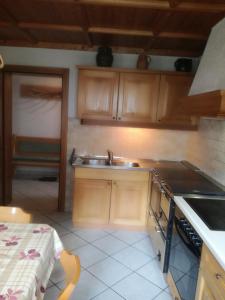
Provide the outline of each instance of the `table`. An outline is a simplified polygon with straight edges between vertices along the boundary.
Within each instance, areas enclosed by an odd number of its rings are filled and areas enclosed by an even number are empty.
[[[55,259],[58,259],[63,248],[63,246],[56,231],[48,225],[44,224],[24,224],[0,223],[0,300],[30,300],[43,299],[47,284],[53,268],[54,267]]]

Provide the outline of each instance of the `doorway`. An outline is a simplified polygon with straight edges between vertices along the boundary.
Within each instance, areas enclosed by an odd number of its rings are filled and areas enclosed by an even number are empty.
[[[4,119],[4,152],[5,176],[4,193],[5,204],[21,207],[25,209],[44,210],[52,211],[57,209],[63,212],[65,205],[66,165],[67,135],[67,113],[68,91],[68,69],[39,67],[17,66],[5,66],[3,74],[4,95],[3,99]]]

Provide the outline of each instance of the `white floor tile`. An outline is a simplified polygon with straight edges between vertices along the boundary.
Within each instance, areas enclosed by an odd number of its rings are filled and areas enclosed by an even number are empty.
[[[53,287],[48,288],[46,291],[44,298],[44,300],[50,300],[57,299],[58,295],[59,295],[60,291],[56,286],[51,286]]]
[[[125,242],[130,245],[135,243],[143,239],[147,236],[147,233],[142,231],[134,231],[122,230],[118,230],[113,233],[112,234],[112,235],[121,240]]]
[[[47,286],[47,288],[49,288],[54,285],[52,281],[49,279]]]
[[[169,266],[170,271],[175,282],[176,282],[182,278],[185,274],[186,273],[184,273],[179,270],[178,270],[172,266]]]
[[[137,269],[137,273],[143,276],[162,289],[164,289],[168,286],[166,282],[163,274],[160,269],[158,262],[155,260],[152,261],[138,270]]]
[[[49,214],[47,214],[47,216],[55,221],[55,222],[60,223],[64,221],[68,220],[72,218],[72,214],[68,212],[53,212]]]
[[[127,244],[119,240],[112,236],[109,235],[101,239],[97,240],[94,242],[92,244],[99,248],[101,250],[105,252],[110,255],[119,251],[127,247]]]
[[[148,255],[153,258],[156,257],[155,251],[154,251],[152,243],[149,237],[146,237],[146,238],[133,244],[132,246]]]
[[[60,237],[64,235],[69,233],[69,231],[67,229],[60,225],[55,223],[52,223],[51,225],[57,232]]]
[[[136,270],[144,265],[148,262],[152,260],[151,258],[138,250],[132,247],[127,247],[129,248],[126,248],[112,256],[114,258],[118,261],[122,263],[124,265],[133,270]]]
[[[91,245],[88,245],[81,247],[72,252],[80,257],[81,265],[85,268],[86,268],[106,258],[108,256],[93,246]]]
[[[102,238],[107,235],[108,235],[108,233],[101,229],[76,229],[75,228],[74,233],[83,239],[89,242],[92,242],[98,239]]]
[[[134,273],[133,273],[113,286],[112,289],[114,290],[123,297],[127,300],[151,300],[155,298],[162,290],[151,283],[149,281]]]
[[[80,277],[79,281],[70,298],[70,300],[89,300],[91,299],[102,292],[108,288],[101,282],[87,271],[83,270]],[[64,288],[64,283],[62,282],[56,285],[61,289]],[[50,300],[55,300],[55,297]]]
[[[110,233],[110,234],[115,232],[117,229],[115,228],[103,228],[105,232]]]
[[[87,244],[86,242],[77,236],[76,236],[72,233],[68,233],[70,234],[67,234],[61,237],[61,242],[62,240],[65,249],[70,250],[76,249],[83,246]]]
[[[87,269],[91,272],[91,273],[106,284],[106,285],[111,286],[117,282],[131,273],[131,270],[130,270],[118,262],[113,259],[109,257],[109,258],[106,259],[94,265]]]
[[[156,300],[173,300],[172,296],[166,292],[161,292],[163,293],[159,294],[160,295],[153,299]]]
[[[121,297],[120,296],[110,289],[108,289],[102,293],[94,298],[92,299],[95,300],[121,300],[125,299]]]
[[[61,225],[71,231],[73,231],[77,229],[75,225],[73,223],[72,219],[66,221],[60,222],[60,226]]]
[[[64,280],[65,276],[64,270],[63,269],[59,261],[56,261],[52,272],[50,278],[50,279],[53,283],[57,283],[63,280]]]

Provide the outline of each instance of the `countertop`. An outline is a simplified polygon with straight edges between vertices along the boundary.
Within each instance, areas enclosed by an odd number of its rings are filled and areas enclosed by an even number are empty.
[[[209,229],[201,219],[188,204],[184,199],[185,198],[177,196],[173,198],[175,199],[174,200],[177,205],[184,214],[186,218],[187,218],[202,239],[205,244],[209,249],[211,251],[215,258],[218,262],[223,268],[225,271],[225,231],[214,231]]]

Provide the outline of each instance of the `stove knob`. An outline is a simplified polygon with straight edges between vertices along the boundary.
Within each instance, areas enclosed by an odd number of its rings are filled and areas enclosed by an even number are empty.
[[[199,247],[203,244],[199,241],[194,241],[194,245],[197,247]]]

